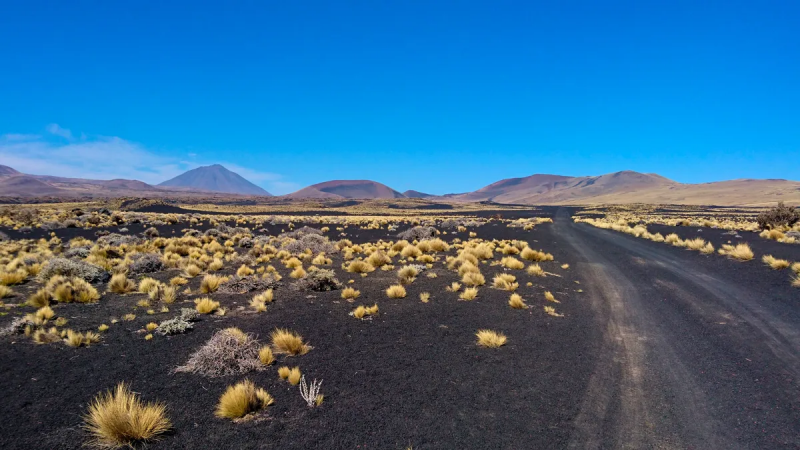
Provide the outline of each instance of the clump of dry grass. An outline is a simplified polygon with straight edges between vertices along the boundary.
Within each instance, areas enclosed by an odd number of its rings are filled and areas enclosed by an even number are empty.
[[[131,280],[127,278],[126,274],[120,273],[112,276],[108,284],[108,290],[114,293],[123,294],[133,291],[136,287],[135,283]]]
[[[294,279],[301,279],[306,277],[307,276],[307,272],[305,270],[302,266],[298,266],[290,273],[290,277]]]
[[[298,385],[301,380],[302,374],[299,368],[300,367],[295,367],[290,370],[290,371],[288,375],[287,380],[290,384],[294,385]]]
[[[527,305],[519,294],[514,293],[511,296],[508,303],[511,308],[518,309],[525,309],[528,307]]]
[[[386,293],[389,298],[405,298],[406,294],[406,290],[403,286],[398,284],[399,285],[393,285],[386,289]]]
[[[462,300],[469,301],[473,300],[477,297],[478,291],[478,289],[474,287],[470,287],[472,288],[467,288],[463,291],[459,297]]]
[[[265,345],[260,348],[258,356],[262,364],[267,365],[271,365],[275,360],[271,347]]]
[[[520,286],[516,281],[516,277],[510,274],[502,273],[497,275],[493,278],[492,287],[499,289],[510,291],[514,291]]]
[[[7,298],[13,296],[14,294],[12,289],[4,285],[0,285],[0,299]]]
[[[348,300],[348,301],[352,301],[354,300],[360,296],[360,291],[350,287],[346,287],[348,288],[343,289],[341,295],[342,298]]]
[[[246,277],[251,275],[256,272],[251,268],[244,264],[238,268],[236,274],[240,277]]]
[[[25,270],[17,270],[10,272],[0,272],[0,285],[4,285],[4,286],[20,284],[26,279],[28,274]]]
[[[792,264],[791,268],[796,274],[800,275],[800,262],[796,262]]]
[[[485,277],[479,272],[468,272],[463,275],[461,282],[465,284],[465,285],[474,287],[477,286],[481,286],[485,284]]]
[[[426,292],[422,292],[424,293],[420,293],[420,301],[424,303],[428,303],[430,299],[430,293]]]
[[[210,314],[218,310],[220,306],[219,302],[215,301],[208,297],[203,298],[195,300],[195,308],[198,313],[203,314]]]
[[[790,267],[790,262],[786,260],[776,258],[771,255],[764,255],[761,261],[770,267],[775,270],[781,270]]]
[[[529,275],[542,277],[546,276],[545,272],[539,264],[533,264],[528,267],[526,271]]]
[[[190,263],[185,266],[182,273],[185,277],[190,278],[194,278],[202,273],[202,268],[196,264]],[[220,264],[222,263],[220,260]]]
[[[274,403],[274,398],[262,388],[257,388],[249,379],[227,388],[220,398],[217,407],[215,411],[215,415],[220,418],[237,419],[245,417],[249,414],[254,413]]]
[[[368,273],[373,271],[376,269],[369,262],[361,260],[354,260],[346,267],[346,271],[352,273]]]
[[[521,251],[520,256],[524,259],[533,262],[551,261],[554,259],[552,254],[534,250],[528,247],[526,247]]]
[[[186,364],[175,369],[176,372],[182,372],[197,373],[209,377],[216,377],[242,374],[250,371],[263,369],[263,365],[260,359],[261,344],[251,335],[243,332],[237,328],[228,328],[216,332],[205,344],[191,355]]]
[[[457,282],[454,282],[450,284],[452,285],[446,287],[446,290],[452,292],[456,292],[461,288],[461,284]]]
[[[270,334],[273,347],[278,353],[282,353],[294,356],[307,354],[311,347],[303,342],[302,336],[295,332],[285,329],[277,328]]]
[[[84,427],[92,437],[91,445],[103,448],[115,448],[127,446],[132,448],[136,444],[155,439],[161,434],[166,432],[171,428],[171,424],[166,415],[166,406],[161,403],[143,403],[136,394],[132,393],[126,384],[120,382],[114,390],[98,395],[89,406],[88,412],[84,417]]]
[[[44,289],[44,292],[35,294],[43,297],[35,301],[43,300],[48,304],[50,297],[61,303],[69,303],[73,302],[86,303],[93,303],[100,299],[100,295],[94,287],[83,279],[76,277],[68,279],[62,276],[57,275],[52,277]]]
[[[150,277],[144,277],[140,282],[138,287],[138,291],[143,294],[149,294],[150,292],[158,287],[160,283],[156,280]]]
[[[525,266],[523,262],[511,256],[501,258],[501,264],[505,267],[509,269],[516,270],[522,270]]]
[[[491,348],[499,348],[507,343],[507,337],[501,333],[486,329],[482,329],[476,333],[477,339],[477,345],[482,347]]]
[[[725,243],[719,251],[720,255],[721,254],[740,261],[748,261],[754,259],[754,254],[750,247],[748,243],[740,243],[734,246],[726,244]]]
[[[559,301],[555,299],[554,295],[549,291],[545,291],[544,294],[545,299],[550,302],[559,303],[561,303]]]
[[[549,315],[555,317],[563,317],[563,314],[561,314],[557,313],[554,307],[550,306],[544,306],[544,311]]]
[[[210,275],[205,275],[201,281],[200,288],[200,292],[205,294],[209,294],[217,291],[224,280],[224,277],[208,274]]]
[[[419,273],[418,269],[413,266],[407,265],[402,267],[402,268],[398,270],[398,277],[400,281],[406,284],[413,282],[416,277]]]

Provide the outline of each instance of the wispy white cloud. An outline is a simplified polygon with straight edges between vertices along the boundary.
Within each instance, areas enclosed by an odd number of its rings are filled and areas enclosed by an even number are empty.
[[[88,136],[82,133],[77,140],[69,130],[52,123],[46,127],[47,135],[0,134],[0,164],[6,165],[24,173],[76,178],[105,179],[136,179],[152,184],[157,184],[199,166],[218,163],[239,174],[250,181],[263,187],[275,195],[293,191],[294,184],[283,179],[281,175],[242,167],[234,163],[223,161],[200,161],[195,158],[180,158],[157,153],[137,143],[117,137],[97,136]]]
[[[60,127],[58,124],[52,123],[46,126],[47,132],[53,135],[62,137],[70,141],[74,139],[72,134],[70,130]]]

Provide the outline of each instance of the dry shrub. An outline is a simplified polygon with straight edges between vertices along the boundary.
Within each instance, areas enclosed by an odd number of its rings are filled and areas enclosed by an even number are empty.
[[[501,333],[486,329],[482,329],[476,333],[477,339],[477,345],[482,347],[491,348],[499,348],[507,343],[507,337]]]
[[[763,262],[770,267],[775,270],[779,270],[791,267],[790,266],[790,262],[786,260],[776,258],[771,255],[764,255],[762,258],[762,262]]]
[[[209,377],[217,377],[242,374],[255,370],[263,370],[263,365],[259,359],[260,343],[250,334],[246,334],[235,328],[228,328],[217,332],[199,349],[191,355],[187,363],[175,369],[176,372],[196,373]]]
[[[222,418],[237,419],[242,418],[251,413],[256,412],[274,403],[273,397],[262,388],[257,388],[249,379],[227,388],[220,398],[215,413],[217,417]]]
[[[10,297],[14,294],[11,288],[8,287],[4,285],[0,285],[0,299]]]
[[[512,294],[508,302],[510,307],[516,309],[524,309],[528,308],[524,301],[520,295],[515,293],[516,294]]]
[[[398,274],[399,279],[408,283],[412,282],[419,273],[419,270],[414,266],[410,265],[406,265],[399,269]]]
[[[386,289],[386,293],[389,298],[404,298],[406,295],[406,291],[403,286],[398,284],[399,285],[393,285]]]
[[[294,283],[295,290],[310,291],[322,292],[340,289],[342,285],[335,276],[335,273],[329,269],[318,269],[309,272],[305,278],[301,279]]]
[[[196,299],[195,302],[196,306],[195,307],[196,311],[201,314],[210,314],[217,310],[220,306],[219,302],[215,301],[208,297],[205,297],[200,299]]]
[[[200,286],[200,292],[207,294],[217,291],[224,280],[224,277],[213,275],[205,275],[202,280]]]
[[[366,261],[360,260],[354,260],[347,266],[346,271],[352,273],[368,273],[374,271],[375,267]]]
[[[350,301],[354,300],[360,296],[360,291],[357,290],[349,287],[342,290],[341,296],[343,299],[350,300]]]
[[[119,383],[113,391],[109,391],[96,397],[89,406],[88,412],[84,417],[84,427],[92,437],[91,444],[101,448],[116,448],[124,446],[132,447],[136,444],[155,439],[170,429],[172,425],[166,415],[166,408],[164,404],[158,403],[144,403],[123,383]]]
[[[786,206],[783,202],[779,202],[776,207],[761,213],[756,217],[756,221],[760,229],[791,228],[795,223],[800,222],[800,210],[790,206]]]
[[[271,347],[265,345],[260,348],[258,356],[262,364],[267,365],[271,365],[275,360]]]
[[[510,256],[502,258],[501,263],[506,268],[514,270],[522,270],[525,266],[523,262],[513,257]]]
[[[379,250],[374,252],[367,257],[366,262],[370,265],[375,268],[381,267],[388,264],[391,264],[391,258],[382,251]]]
[[[533,262],[553,261],[553,255],[542,251],[537,251],[532,249],[526,246],[521,252],[520,256],[524,259]]]
[[[299,368],[300,367],[295,367],[290,370],[290,371],[288,375],[287,380],[290,384],[294,385],[298,385],[301,380],[302,374]]]
[[[27,272],[24,270],[18,270],[11,272],[0,272],[0,285],[4,286],[15,285],[19,284],[23,282],[27,276]]]
[[[120,294],[124,294],[133,291],[136,287],[135,282],[127,278],[126,274],[121,273],[112,276],[110,281],[108,285],[108,290],[112,292]]]
[[[719,253],[728,257],[734,259],[741,261],[748,261],[754,258],[754,254],[750,247],[748,243],[740,243],[734,246],[730,245],[724,244],[719,251]]]
[[[554,295],[549,291],[545,291],[544,294],[545,299],[550,302],[559,303],[561,303],[559,301],[555,299]]]
[[[302,336],[295,332],[285,329],[279,329],[281,328],[275,330],[270,334],[273,347],[277,352],[294,356],[307,354],[311,347],[303,342]]]
[[[477,297],[478,291],[478,289],[474,287],[470,287],[472,288],[467,288],[463,291],[459,297],[462,300],[466,300],[468,301],[473,300]]]
[[[461,282],[466,285],[475,287],[476,286],[481,286],[485,284],[485,278],[481,273],[477,272],[468,272],[463,275]]]

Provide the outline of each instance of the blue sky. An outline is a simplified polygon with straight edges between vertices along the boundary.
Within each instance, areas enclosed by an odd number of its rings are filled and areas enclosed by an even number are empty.
[[[0,19],[0,162],[25,172],[102,178],[125,177],[156,183],[200,164],[222,163],[279,195],[328,179],[374,179],[399,190],[414,189],[437,194],[470,191],[503,178],[541,173],[596,175],[625,169],[657,173],[682,182],[702,182],[744,177],[800,179],[800,2],[780,1],[461,1],[141,2],[79,1],[5,2]]]

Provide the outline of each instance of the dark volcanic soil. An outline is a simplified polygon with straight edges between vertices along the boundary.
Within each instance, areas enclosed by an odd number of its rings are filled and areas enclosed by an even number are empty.
[[[56,305],[56,314],[69,318],[68,328],[89,329],[136,309],[137,319],[112,325],[99,344],[74,350],[61,344],[37,345],[22,336],[0,339],[0,392],[4,392],[0,448],[79,449],[85,441],[80,419],[93,395],[125,380],[147,400],[166,401],[175,429],[149,449],[232,448],[417,449],[646,448],[800,448],[800,333],[800,290],[788,284],[788,271],[772,271],[757,260],[743,263],[570,222],[568,209],[561,209],[554,224],[539,224],[532,232],[493,223],[474,229],[480,238],[520,239],[555,255],[555,261],[541,264],[552,275],[540,279],[515,270],[521,295],[533,308],[521,311],[508,308],[508,292],[482,287],[476,300],[462,301],[444,288],[457,278],[439,262],[434,265],[438,278],[418,277],[404,299],[388,299],[383,290],[395,281],[395,272],[374,271],[365,278],[342,271],[338,256],[332,265],[341,281],[353,279],[362,296],[352,304],[341,299],[338,292],[310,293],[294,291],[287,275],[266,312],[255,315],[244,308],[252,295],[212,295],[229,309],[227,316],[205,316],[189,334],[145,341],[140,330],[147,322],[164,320],[191,303],[171,305],[172,312],[151,317],[134,305],[143,295],[105,295],[98,305]],[[301,333],[315,348],[305,356],[283,357],[264,371],[217,379],[170,372],[220,328],[236,326],[265,338],[274,327],[286,327]],[[248,377],[277,398],[265,420],[237,424],[213,417],[216,402],[225,387]],[[324,404],[313,410],[304,405],[297,388],[277,378],[276,367],[297,365],[309,379],[323,379]],[[504,332],[510,341],[500,349],[482,349],[474,346],[474,332],[482,327]],[[349,228],[347,238],[357,243],[394,238],[385,231]],[[377,302],[381,311],[374,319],[359,321],[347,315],[356,305]],[[781,244],[753,241],[758,259],[764,252],[795,258],[768,246]],[[481,266],[488,284],[501,266]],[[544,304],[553,305],[565,317],[551,317],[542,312]],[[546,303],[543,291],[552,291],[561,304]],[[420,303],[420,292],[431,292],[431,303]],[[178,272],[163,272],[156,277],[164,281]],[[277,262],[271,262],[284,276],[290,272]],[[189,285],[194,290],[201,279],[195,277]],[[0,327],[12,318],[0,317]]]
[[[484,286],[475,301],[459,301],[456,294],[444,290],[457,276],[437,262],[434,279],[422,275],[408,287],[406,299],[387,299],[384,289],[397,280],[395,272],[375,271],[365,278],[341,271],[338,259],[333,264],[342,281],[353,279],[362,296],[353,304],[340,299],[340,291],[310,294],[293,290],[287,269],[273,263],[286,278],[265,313],[257,314],[238,310],[252,295],[212,295],[230,310],[225,317],[207,316],[188,334],[145,341],[141,329],[147,322],[171,317],[181,305],[173,304],[171,313],[149,316],[139,307],[135,321],[113,324],[99,345],[74,350],[61,344],[37,345],[22,337],[2,339],[0,387],[5,394],[5,410],[17,412],[4,418],[9,426],[0,438],[2,448],[79,448],[86,438],[79,426],[88,401],[97,393],[124,379],[147,400],[163,400],[168,404],[175,431],[150,448],[407,448],[519,448],[565,446],[594,360],[596,331],[588,329],[592,314],[582,306],[577,275],[558,266],[575,261],[556,253],[556,261],[541,264],[548,271],[564,275],[536,278],[515,270],[523,296],[533,308],[521,311],[507,307],[509,293]],[[276,327],[287,327],[304,335],[315,349],[301,357],[282,357],[269,369],[242,376],[208,379],[198,375],[169,373],[220,328],[236,326],[265,338]],[[212,411],[225,387],[247,377],[265,388],[277,398],[266,421],[238,424],[215,418]],[[120,295],[106,294],[98,305],[55,305],[56,314],[69,318],[68,328],[89,329],[135,309],[139,294]],[[314,410],[304,405],[297,388],[277,379],[276,367],[298,365],[308,378],[323,379],[324,405]],[[477,229],[478,236],[526,238],[535,247],[554,252],[549,224],[530,232],[489,225]],[[510,342],[501,349],[477,348],[474,333],[483,327],[505,332]],[[372,320],[359,321],[347,315],[355,306],[377,302],[381,313]],[[392,238],[385,230],[352,230],[348,238],[356,241]],[[543,312],[545,287],[563,303],[554,306],[566,317],[550,317]],[[481,267],[488,281],[503,268]],[[431,292],[430,304],[418,301],[420,292]],[[157,275],[162,281],[178,274],[175,270]],[[199,277],[188,286],[196,288]]]

